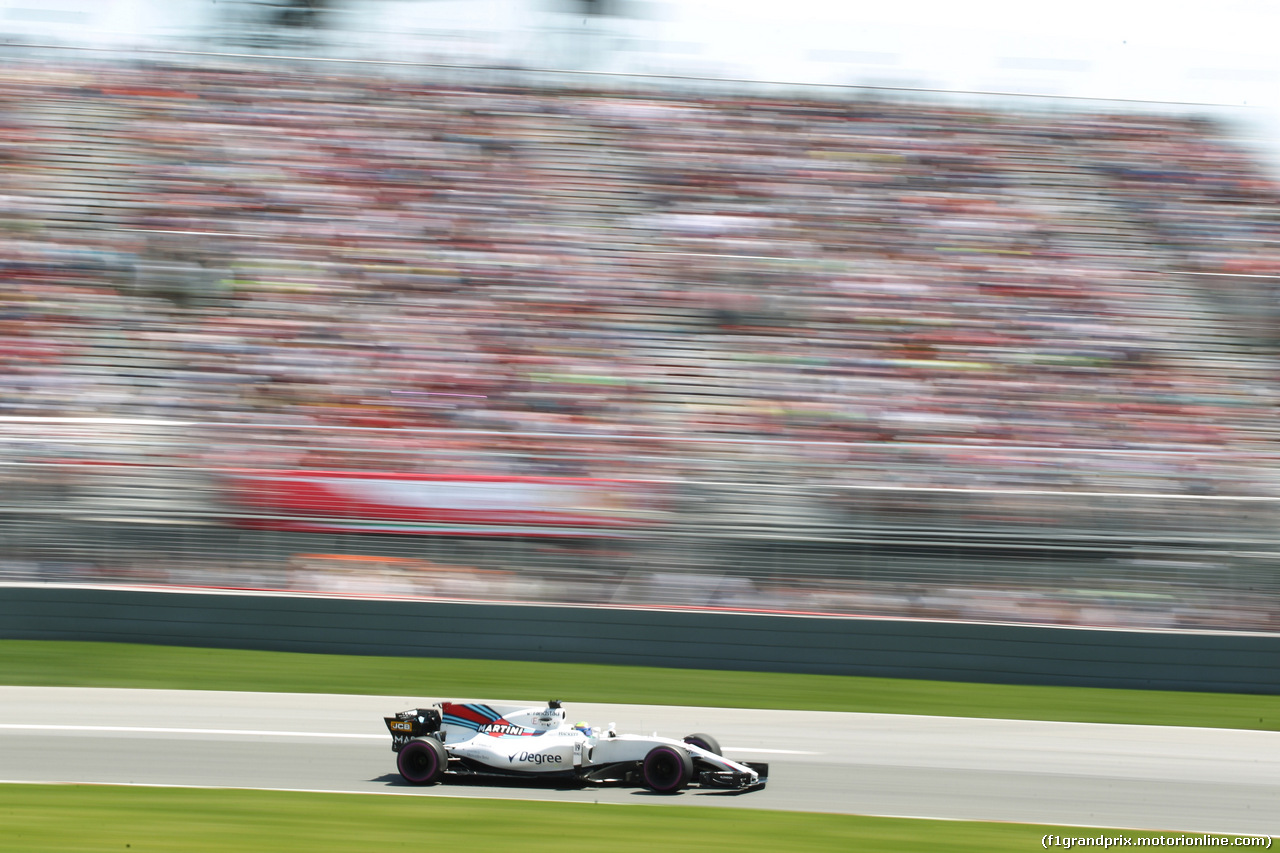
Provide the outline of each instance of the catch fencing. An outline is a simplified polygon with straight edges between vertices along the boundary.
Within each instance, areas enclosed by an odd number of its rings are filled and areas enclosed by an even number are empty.
[[[317,428],[151,420],[8,418],[0,431],[0,569],[4,580],[126,582],[403,596],[455,601],[696,607],[755,612],[884,616],[1075,625],[1276,631],[1280,610],[1275,499],[1265,478],[1274,461],[1226,454],[1211,459],[1172,452],[1107,452],[749,441],[640,436]],[[1067,489],[1060,480],[1082,472],[1146,490]],[[980,473],[1004,485],[980,489],[955,485]]]

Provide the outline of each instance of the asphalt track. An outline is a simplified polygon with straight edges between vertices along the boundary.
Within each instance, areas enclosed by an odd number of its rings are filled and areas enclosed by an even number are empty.
[[[474,797],[742,808],[1056,824],[1201,833],[1280,835],[1280,732],[841,713],[565,704],[570,718],[600,725],[616,721],[619,731],[676,736],[705,731],[717,737],[729,758],[771,763],[769,787],[745,794],[691,790],[670,797],[628,788],[571,789],[469,783],[415,789],[399,780],[382,716],[444,699],[473,699],[477,697],[400,697],[63,688],[0,687],[0,782],[95,783],[330,791],[434,797]],[[539,697],[523,697],[518,704],[536,704]]]

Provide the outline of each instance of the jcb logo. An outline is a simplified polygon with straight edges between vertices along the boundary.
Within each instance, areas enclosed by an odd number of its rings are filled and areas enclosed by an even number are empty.
[[[413,728],[412,721],[393,721],[390,725],[391,729],[395,731],[412,732]]]

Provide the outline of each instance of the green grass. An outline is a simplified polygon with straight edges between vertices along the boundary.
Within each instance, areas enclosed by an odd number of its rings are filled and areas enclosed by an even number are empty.
[[[606,850],[610,853],[649,853],[653,851],[831,851],[869,853],[913,851],[1025,852],[1041,848],[1042,835],[1097,836],[1101,831],[1014,824],[917,820],[711,808],[480,801],[454,798],[125,787],[5,785],[0,798],[0,851],[7,853],[100,853],[119,850],[128,853],[242,853],[261,850],[276,853],[357,853],[461,849],[529,853]],[[1151,833],[1124,832],[1132,837]]]
[[[566,701],[819,710],[1280,730],[1280,696],[1085,688],[1018,686],[875,678],[688,670],[591,665],[299,654],[104,643],[0,641],[0,684],[370,694],[430,698],[541,700],[557,697]]]

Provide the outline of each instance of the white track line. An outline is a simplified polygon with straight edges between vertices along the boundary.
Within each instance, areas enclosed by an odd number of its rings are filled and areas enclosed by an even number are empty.
[[[386,739],[388,735],[378,734],[226,729],[160,727],[26,724],[0,724],[0,730],[66,731],[159,734],[179,734],[233,736],[241,735],[255,736],[348,739]],[[792,750],[745,747],[722,747],[726,751],[797,755],[818,755],[822,753]]]
[[[337,733],[316,732],[226,729],[212,729],[165,727],[107,726],[27,724],[0,724],[0,729],[13,730],[29,730],[103,732],[163,734],[224,735],[233,736],[237,735],[324,738],[385,739],[390,736],[383,734]]]
[[[778,754],[795,755],[821,755],[822,753],[817,752],[793,750],[765,748],[743,747],[728,746],[721,748],[725,751]]]

